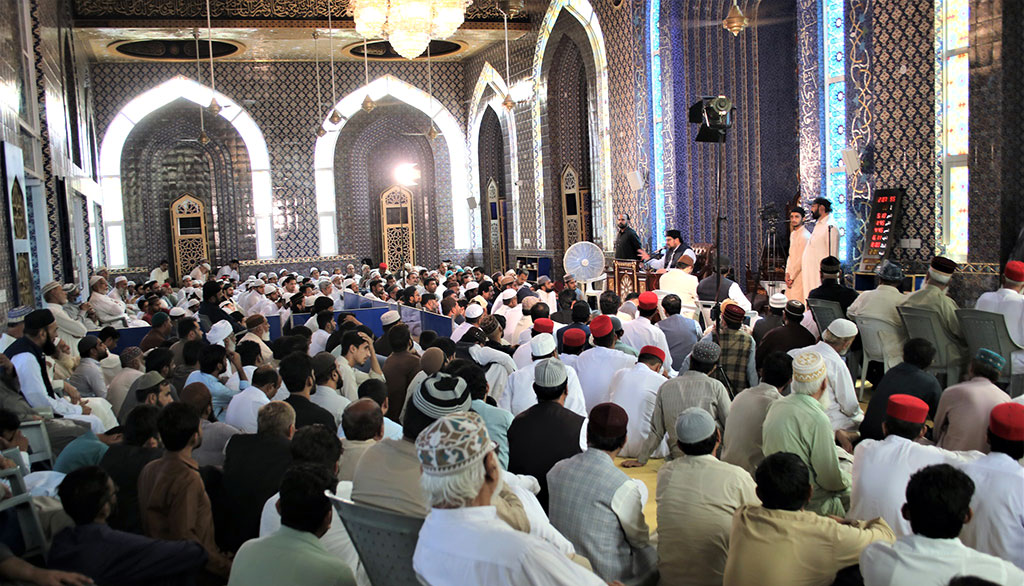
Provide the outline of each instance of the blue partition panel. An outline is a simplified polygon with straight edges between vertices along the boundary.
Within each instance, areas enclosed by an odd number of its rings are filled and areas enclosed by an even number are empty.
[[[357,309],[349,311],[353,316],[363,324],[369,327],[374,333],[376,337],[382,336],[384,332],[380,317],[389,309],[385,307],[377,307],[373,308]]]
[[[270,329],[269,333],[271,340],[275,340],[282,336],[282,328],[281,319],[279,315],[267,316],[268,324]]]
[[[125,328],[117,329],[120,336],[116,348],[109,350],[116,354],[120,354],[125,349],[132,346],[138,346],[143,338],[152,328],[148,326],[143,327]],[[88,334],[98,337],[100,331],[93,331]]]
[[[453,323],[451,318],[429,312],[423,311],[421,317],[422,330],[432,330],[436,332],[439,337],[450,337],[453,330]]]

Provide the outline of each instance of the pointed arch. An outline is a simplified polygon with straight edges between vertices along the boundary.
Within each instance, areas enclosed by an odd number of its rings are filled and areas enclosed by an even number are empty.
[[[595,66],[595,90],[594,99],[596,103],[597,133],[592,148],[596,156],[596,167],[593,176],[593,207],[595,239],[600,239],[606,250],[611,250],[613,229],[611,162],[608,65],[605,50],[605,44],[596,13],[588,0],[552,0],[541,23],[533,63],[533,77],[538,86],[535,96],[546,95],[546,81],[542,76],[546,48],[560,13],[564,10],[578,20],[586,32]],[[544,180],[542,114],[543,100],[534,98],[532,109],[535,207],[537,217],[536,234],[536,248],[544,249],[546,245],[544,207]]]
[[[514,111],[504,108],[501,104],[510,89],[507,83],[489,62],[485,62],[478,78],[470,105],[469,128],[470,153],[472,164],[472,177],[476,178],[479,173],[479,157],[478,153],[480,128],[486,108],[490,107],[504,122],[507,129],[508,139],[512,209],[513,241],[516,248],[522,247],[522,234],[520,222],[520,197],[518,159],[518,144]],[[483,94],[488,85],[494,91],[494,97],[486,103],[482,103]],[[478,201],[482,201],[478,183],[475,179],[471,182],[474,196]]]
[[[261,259],[274,258],[275,246],[273,228],[272,184],[268,150],[263,134],[249,113],[229,97],[188,78],[177,76],[135,97],[116,114],[105,132],[100,149],[100,179],[109,266],[118,268],[127,266],[126,241],[124,227],[124,207],[121,186],[120,166],[123,148],[130,133],[148,115],[178,99],[186,99],[198,105],[206,105],[215,97],[222,108],[218,115],[228,121],[240,135],[248,152],[252,177],[252,198],[255,217],[257,257]]]
[[[314,154],[314,165],[317,211],[320,222],[321,251],[324,251],[325,241],[333,236],[336,242],[336,233],[328,230],[337,224],[325,218],[334,218],[336,211],[334,172],[334,158],[336,145],[341,131],[350,117],[360,110],[363,99],[368,95],[375,101],[387,96],[395,98],[431,117],[441,132],[449,151],[451,174],[451,186],[450,197],[453,216],[454,249],[469,250],[481,247],[480,233],[471,229],[471,215],[468,201],[470,184],[465,149],[465,136],[457,120],[441,103],[428,93],[391,75],[385,75],[343,97],[334,107],[344,117],[339,124],[333,124],[327,119],[323,120],[324,135],[316,140]]]

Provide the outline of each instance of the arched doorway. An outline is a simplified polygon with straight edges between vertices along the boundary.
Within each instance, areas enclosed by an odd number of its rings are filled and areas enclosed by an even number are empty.
[[[500,121],[494,110],[489,106],[484,109],[480,126],[477,157],[478,163],[478,180],[481,197],[480,208],[485,264],[489,272],[504,271],[508,265],[508,206],[505,188],[506,166],[506,151]]]

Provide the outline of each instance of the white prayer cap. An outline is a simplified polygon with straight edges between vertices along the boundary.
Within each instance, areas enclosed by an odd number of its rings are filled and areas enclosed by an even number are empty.
[[[208,270],[212,269],[211,268],[211,265],[208,263],[204,263],[200,266],[202,266]]]
[[[41,293],[44,295],[50,291],[61,287],[61,283],[57,281],[50,281],[44,285],[41,289]]]
[[[89,286],[92,287],[94,286],[102,280],[105,278],[100,275],[93,275],[89,280]]]
[[[124,275],[120,275],[116,277],[115,277],[114,281],[115,285],[119,283],[123,282],[127,283],[127,279]]]
[[[229,306],[233,303],[229,300],[226,300],[220,303],[219,307],[224,308]]]
[[[793,380],[791,384],[792,391],[798,394],[813,395],[820,387],[827,374],[825,362],[819,353],[812,351],[806,351],[795,356],[792,364],[793,368]]]
[[[681,412],[677,418],[675,425],[678,441],[687,444],[694,444],[709,438],[714,434],[716,427],[714,420],[710,414],[704,409],[700,407],[690,407]]]
[[[318,268],[316,267],[311,267],[309,271],[310,273],[314,272],[314,271],[319,273],[320,272]]]
[[[267,273],[263,272],[259,272],[257,275],[257,279],[265,279],[267,275]]]
[[[266,295],[270,295],[270,294],[278,291],[278,287],[277,286],[272,284],[269,284],[265,286],[265,293]]]
[[[774,293],[769,299],[769,304],[771,308],[784,309],[788,300],[785,294],[781,293]]]
[[[481,317],[484,313],[483,309],[480,305],[475,303],[471,303],[465,310],[465,314],[468,319],[475,319]]]
[[[129,287],[133,287],[137,284],[133,281],[128,281],[128,285]]]
[[[381,315],[381,322],[383,326],[387,326],[395,323],[400,320],[400,315],[398,311],[394,310],[390,310]]]
[[[842,338],[850,338],[855,337],[858,333],[858,329],[855,323],[846,319],[840,318],[831,322],[827,329],[831,333],[837,337]]]
[[[478,283],[474,281],[470,281],[465,285],[465,289],[467,292],[478,288]]]
[[[256,288],[261,287],[266,285],[266,283],[261,279],[263,278],[259,278],[254,280],[250,286],[252,288]]]
[[[566,382],[567,378],[566,365],[556,358],[548,358],[538,362],[534,372],[535,376],[535,383],[540,386],[551,388],[556,387]],[[550,334],[540,334],[551,338]]]
[[[170,309],[169,316],[173,318],[178,318],[186,316],[186,309],[179,307],[175,307]]]
[[[545,356],[552,353],[556,350],[556,343],[555,338],[550,334],[544,332],[533,337],[530,342],[531,352],[531,356]]]
[[[501,293],[501,298],[504,302],[512,299],[516,297],[516,290],[511,289],[507,289]]]
[[[280,275],[284,275],[288,273],[288,270],[283,268],[279,272]]]
[[[214,324],[210,329],[206,336],[208,341],[212,344],[224,346],[224,340],[231,335],[232,335],[233,331],[231,324],[226,320],[221,320]]]
[[[357,282],[353,279],[345,279],[342,284],[343,288],[347,288],[356,283]]]
[[[181,281],[191,281],[192,279],[190,275],[187,274],[182,276]]]

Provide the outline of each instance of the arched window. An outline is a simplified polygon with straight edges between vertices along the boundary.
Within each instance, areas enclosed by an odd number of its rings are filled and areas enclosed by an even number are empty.
[[[822,14],[821,39],[823,60],[824,104],[823,118],[824,122],[823,137],[825,159],[824,172],[824,197],[832,203],[832,218],[840,233],[838,258],[842,261],[848,261],[847,212],[847,178],[842,158],[842,151],[846,146],[846,74],[844,0],[824,0],[821,5]]]
[[[655,223],[653,233],[659,239],[666,229],[665,206],[665,185],[663,106],[662,68],[660,26],[661,0],[650,0],[649,37],[651,80],[652,145],[653,149],[652,166],[652,184],[654,192]]]
[[[262,132],[249,114],[231,99],[188,78],[176,77],[138,96],[122,108],[110,123],[102,142],[100,154],[100,181],[103,194],[103,217],[106,233],[107,264],[112,268],[123,268],[127,266],[127,256],[121,181],[121,155],[126,140],[135,126],[151,113],[180,97],[201,105],[209,104],[214,95],[222,108],[219,115],[231,123],[242,139],[247,148],[251,170],[253,207],[255,215],[255,236],[258,259],[274,259],[274,247],[272,189],[268,150]]]
[[[969,114],[969,0],[936,0],[936,78],[936,115],[937,159],[936,236],[936,248],[945,251],[945,255],[958,262],[968,261],[969,178],[968,150]]]

